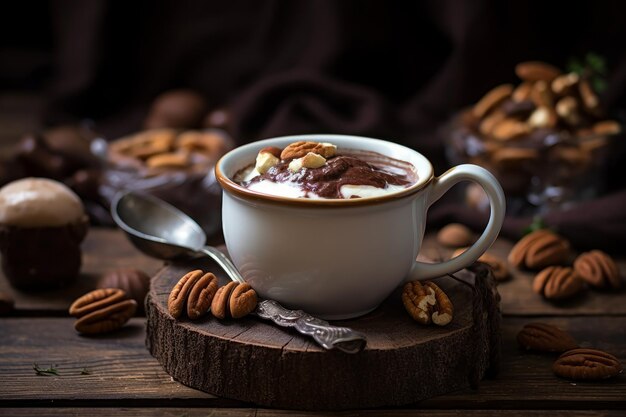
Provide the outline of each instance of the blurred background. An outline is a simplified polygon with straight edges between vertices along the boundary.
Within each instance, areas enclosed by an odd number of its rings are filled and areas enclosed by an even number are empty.
[[[117,188],[146,188],[176,204],[194,195],[196,200],[185,210],[201,217],[207,206],[219,212],[219,191],[211,179],[214,160],[233,146],[277,135],[324,132],[371,136],[399,142],[420,151],[433,161],[437,175],[456,162],[505,165],[494,168],[506,189],[511,199],[503,234],[516,239],[537,216],[581,248],[598,247],[618,252],[626,242],[626,191],[621,168],[626,160],[621,133],[626,105],[626,3],[615,1],[431,1],[409,2],[359,1],[167,1],[19,1],[4,5],[0,25],[0,184],[27,175],[46,176],[63,181],[79,193],[88,207],[93,223],[108,225],[107,202]],[[510,82],[515,88],[529,80],[520,79],[515,66],[526,61],[542,61],[558,68],[564,74],[577,73],[576,87],[587,81],[600,104],[574,120],[560,113],[557,102],[568,96],[579,107],[587,104],[580,92],[551,93],[548,114],[559,118],[547,122],[531,117],[542,105],[535,103],[504,116],[529,123],[528,140],[516,148],[531,148],[541,142],[530,161],[495,158],[478,120],[460,117],[495,87]],[[146,159],[128,160],[123,144],[157,140],[155,134],[177,137],[183,132],[192,132],[189,140],[199,157],[182,166],[145,166]],[[470,187],[432,208],[429,218],[432,226],[458,221],[480,230],[487,215],[481,207],[481,199]],[[210,233],[219,233],[219,224],[208,220],[202,224]],[[566,151],[553,155],[554,141],[567,143]],[[549,154],[548,177],[536,173],[546,167],[544,156]],[[611,128],[601,132],[598,123],[608,121]],[[110,149],[106,146],[119,140],[122,145]],[[480,152],[470,150],[478,140]],[[539,140],[529,133],[542,131]],[[196,186],[206,194],[192,193]]]

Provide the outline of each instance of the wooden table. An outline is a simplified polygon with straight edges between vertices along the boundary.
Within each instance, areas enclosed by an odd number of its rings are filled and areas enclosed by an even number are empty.
[[[135,318],[118,333],[94,337],[79,336],[73,329],[73,318],[67,317],[66,308],[72,300],[93,286],[98,273],[117,266],[136,266],[153,274],[160,266],[159,262],[138,254],[118,231],[97,229],[91,231],[85,245],[85,252],[96,246],[106,249],[85,258],[84,277],[75,287],[50,294],[21,294],[7,286],[4,277],[0,277],[0,290],[11,292],[16,300],[16,309],[11,316],[0,318],[0,415],[72,415],[76,414],[107,415],[207,415],[222,416],[317,415],[312,412],[260,409],[252,405],[217,397],[188,388],[172,380],[145,348],[145,318]],[[483,381],[478,390],[464,390],[424,401],[402,409],[344,412],[340,415],[422,415],[441,416],[464,415],[502,415],[505,409],[508,415],[566,416],[591,415],[626,415],[626,375],[599,383],[575,383],[555,377],[550,369],[554,356],[528,353],[520,350],[515,340],[516,334],[525,323],[536,320],[552,323],[567,330],[585,346],[592,346],[611,352],[626,364],[626,292],[614,294],[591,292],[567,304],[549,305],[530,291],[530,277],[519,273],[512,281],[500,285],[503,314],[503,355],[500,372],[496,379]],[[430,257],[448,257],[450,251],[438,247],[428,238],[423,252]],[[34,363],[44,368],[55,364],[60,376],[37,376],[33,368]],[[510,248],[510,242],[498,241],[491,250],[503,256]],[[621,274],[626,273],[626,262],[620,261]]]

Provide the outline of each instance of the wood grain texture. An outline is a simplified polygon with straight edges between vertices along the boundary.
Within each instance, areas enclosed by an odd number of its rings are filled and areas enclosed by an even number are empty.
[[[550,315],[626,315],[626,259],[620,257],[617,261],[623,282],[622,289],[618,291],[611,290],[607,291],[592,290],[584,291],[576,297],[570,300],[556,301],[548,301],[532,291],[532,283],[536,272],[518,270],[510,266],[513,275],[512,279],[498,284],[498,290],[501,296],[501,307],[503,315],[535,316]],[[421,253],[433,259],[447,259],[452,255],[453,249],[443,247],[436,242],[434,234],[428,234],[425,239]],[[488,252],[504,260],[506,260],[514,243],[499,237]]]
[[[145,256],[136,250],[120,230],[101,228],[90,228],[87,236],[82,245],[83,261],[80,275],[75,283],[67,288],[39,293],[29,293],[16,290],[11,287],[1,270],[0,273],[0,290],[10,293],[15,300],[15,310],[14,315],[67,315],[67,310],[70,304],[78,297],[95,288],[98,278],[105,272],[116,268],[129,267],[140,269],[152,276],[163,265],[162,261]]]
[[[417,325],[405,312],[398,293],[394,293],[375,311],[361,318],[339,322],[365,334],[369,343],[363,352],[352,355],[337,351],[326,351],[307,338],[290,329],[282,329],[254,317],[221,321],[209,316],[195,322],[173,319],[167,310],[167,298],[171,289],[184,274],[193,269],[216,272],[216,266],[209,261],[166,266],[153,280],[147,303],[147,346],[172,377],[186,385],[221,396],[271,407],[306,409],[345,409],[402,405],[470,386],[476,386],[484,376],[499,351],[499,321],[492,281],[487,269],[483,268],[474,290],[475,275],[466,271],[463,276],[470,285],[458,282],[447,276],[436,281],[449,295],[456,308],[454,321],[446,327]],[[238,374],[238,379],[225,377]]]
[[[89,415],[94,417],[105,416],[120,416],[189,417],[276,417],[281,416],[300,417],[317,416],[321,413],[314,412],[287,410],[276,410],[249,408],[220,409],[216,408],[176,408],[91,408],[87,411],[83,408],[13,408],[1,409],[6,415],[15,416],[74,416]],[[530,416],[542,417],[548,414],[553,417],[614,417],[623,416],[623,410],[549,410],[411,410],[394,409],[392,410],[375,410],[347,411],[331,413],[325,412],[324,416],[356,417],[361,416],[389,416],[394,417],[415,416],[452,417],[467,416],[472,417],[476,416],[497,417],[503,416],[512,417]]]
[[[5,318],[0,321],[0,333],[3,337],[0,346],[0,407],[199,407],[250,407],[250,405],[213,396],[184,386],[171,378],[145,348],[144,319],[133,319],[121,332],[99,337],[83,337],[74,332],[72,318]],[[518,331],[528,322],[528,318],[504,318],[502,327],[503,353],[498,378],[483,380],[478,390],[464,389],[414,404],[409,408],[428,409],[522,409],[526,410],[563,409],[626,409],[626,375],[602,382],[573,383],[553,375],[550,368],[555,356],[525,352],[518,347],[515,338]],[[556,325],[568,331],[585,347],[594,347],[611,352],[626,365],[626,317],[569,317],[565,318],[541,318],[545,322]],[[32,368],[34,362],[44,367],[57,363],[61,376],[37,376]],[[91,375],[79,375],[84,366],[90,371]],[[237,377],[224,376],[232,380]]]

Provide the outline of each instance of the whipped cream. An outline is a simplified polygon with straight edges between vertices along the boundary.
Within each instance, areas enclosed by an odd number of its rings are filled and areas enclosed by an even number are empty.
[[[80,219],[84,214],[83,206],[79,197],[71,190],[59,182],[43,178],[26,178],[9,183],[0,189],[0,224],[29,228],[34,227],[51,227],[67,225]]]

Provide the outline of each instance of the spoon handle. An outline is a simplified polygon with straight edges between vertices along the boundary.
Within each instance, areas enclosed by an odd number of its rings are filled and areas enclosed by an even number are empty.
[[[243,283],[246,282],[237,269],[226,255],[217,249],[213,247],[209,246],[204,246],[200,251],[210,257],[223,268],[231,280],[236,282]]]
[[[275,301],[271,300],[261,300],[255,312],[259,317],[270,320],[279,326],[295,328],[301,334],[312,337],[320,345],[326,349],[337,349],[347,353],[356,353],[362,350],[366,344],[366,339],[364,335],[349,328],[334,326],[323,320],[314,317],[300,310],[288,310]],[[199,250],[210,257],[223,268],[231,280],[241,283],[245,283],[245,280],[231,261],[222,251],[210,246],[206,246]]]
[[[366,335],[346,327],[335,326],[330,324],[326,321],[316,318],[301,310],[290,310],[285,308],[273,300],[261,300],[256,308],[255,312],[258,316],[272,321],[276,324],[282,327],[289,327],[293,328],[303,335],[310,336],[320,345],[325,349],[329,350],[335,348],[346,353],[357,353],[364,349],[367,342]]]

